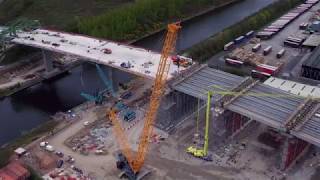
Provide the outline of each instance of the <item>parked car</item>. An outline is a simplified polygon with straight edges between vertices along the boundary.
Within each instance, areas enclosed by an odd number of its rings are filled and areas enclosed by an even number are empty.
[[[103,49],[103,53],[107,54],[111,54],[112,52],[112,50],[108,48],[104,48],[106,49]]]

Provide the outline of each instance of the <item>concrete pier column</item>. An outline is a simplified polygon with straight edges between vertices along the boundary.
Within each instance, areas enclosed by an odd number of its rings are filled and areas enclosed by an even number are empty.
[[[225,126],[227,134],[227,136],[231,137],[231,138],[235,136],[237,134],[249,124],[249,123],[253,121],[251,119],[247,117],[237,113],[229,111],[227,111],[225,115]]]
[[[112,87],[114,92],[116,92],[118,90],[118,86],[117,82],[115,78],[115,69],[113,67],[105,66],[107,70],[107,77],[110,82],[111,84],[112,82]]]
[[[294,137],[287,137],[284,143],[282,155],[281,168],[282,170],[286,170],[292,166],[297,160],[305,154],[310,146],[310,144],[305,141],[299,139]]]
[[[42,53],[45,69],[47,74],[51,72],[53,69],[53,58],[54,60],[53,52],[45,50],[42,49]]]

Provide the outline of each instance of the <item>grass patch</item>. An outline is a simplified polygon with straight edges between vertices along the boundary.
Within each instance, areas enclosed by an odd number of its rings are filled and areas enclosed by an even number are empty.
[[[11,21],[19,17],[26,17],[32,19],[38,19],[43,25],[55,28],[64,29],[72,25],[75,21],[75,17],[84,17],[97,15],[131,2],[134,2],[134,0],[5,0],[1,3],[0,10],[0,23],[4,24],[9,21]]]
[[[41,137],[45,134],[53,130],[58,124],[58,122],[56,121],[51,120],[47,122],[32,130],[21,137],[20,137],[11,143],[9,144],[4,148],[0,148],[0,168],[5,166],[9,161],[10,156],[12,155],[14,150],[19,147],[24,146]]]
[[[204,62],[217,53],[223,50],[223,46],[237,37],[246,33],[251,30],[257,30],[261,28],[271,22],[275,19],[279,17],[294,7],[303,2],[303,0],[282,0],[273,3],[266,7],[260,11],[246,18],[240,22],[228,28],[217,34],[216,34],[211,37],[184,51],[183,53],[193,58],[200,62]]]

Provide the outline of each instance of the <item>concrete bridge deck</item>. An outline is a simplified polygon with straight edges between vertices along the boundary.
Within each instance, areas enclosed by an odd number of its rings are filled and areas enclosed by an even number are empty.
[[[38,29],[30,32],[18,32],[16,37],[10,41],[14,43],[39,48],[45,50],[59,53],[79,56],[81,59],[104,65],[113,67],[124,71],[151,79],[155,78],[161,55],[159,53],[144,49],[109,41],[103,40],[81,35],[42,29]],[[170,79],[178,72],[178,67],[170,61],[171,64],[168,77]],[[127,68],[121,67],[121,63],[127,63],[131,63],[131,67]],[[104,53],[104,49],[109,49],[113,52],[109,54]],[[182,71],[186,68],[180,67],[179,71]]]

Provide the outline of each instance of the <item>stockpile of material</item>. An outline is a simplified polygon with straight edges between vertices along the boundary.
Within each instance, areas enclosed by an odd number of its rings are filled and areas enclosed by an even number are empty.
[[[265,59],[260,55],[250,51],[243,48],[237,48],[230,54],[230,58],[245,62],[246,63],[247,63],[254,66],[265,62]]]

